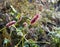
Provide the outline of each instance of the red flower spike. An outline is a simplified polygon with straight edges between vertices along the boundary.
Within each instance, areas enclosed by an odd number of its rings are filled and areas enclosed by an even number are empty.
[[[25,22],[23,23],[24,27],[28,26],[29,25]]]
[[[7,22],[6,27],[8,27],[16,23],[16,21],[12,21],[8,23]]]
[[[39,19],[40,15],[38,14],[36,15],[35,15],[31,21],[31,24],[33,24]]]

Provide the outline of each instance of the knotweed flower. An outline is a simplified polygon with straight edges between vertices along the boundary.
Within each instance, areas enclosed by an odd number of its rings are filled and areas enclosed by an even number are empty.
[[[40,15],[38,14],[34,16],[31,21],[31,24],[34,24],[40,17]]]
[[[28,26],[29,25],[25,22],[23,23],[24,27]]]
[[[12,21],[8,23],[7,22],[6,27],[8,27],[16,23],[16,21]]]

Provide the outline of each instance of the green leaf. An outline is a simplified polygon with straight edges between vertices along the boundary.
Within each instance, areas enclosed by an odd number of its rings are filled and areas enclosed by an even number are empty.
[[[5,38],[4,40],[4,44],[9,43],[11,41]]]
[[[15,13],[17,13],[17,12],[11,4],[10,6]]]

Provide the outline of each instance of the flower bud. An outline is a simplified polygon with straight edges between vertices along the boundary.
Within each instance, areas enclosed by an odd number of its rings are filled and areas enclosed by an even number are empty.
[[[31,21],[31,24],[33,24],[39,19],[40,15],[38,14],[34,16]]]
[[[23,23],[24,27],[28,26],[29,25],[25,22]]]
[[[8,27],[16,23],[16,21],[12,21],[8,23],[7,22],[6,27]]]

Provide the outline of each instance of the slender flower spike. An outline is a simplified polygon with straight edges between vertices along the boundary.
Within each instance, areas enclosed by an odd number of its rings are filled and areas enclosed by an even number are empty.
[[[34,16],[31,20],[31,24],[34,24],[40,17],[40,15],[38,14]]]
[[[25,22],[23,23],[24,27],[28,26],[29,25]]]
[[[8,27],[16,23],[16,21],[12,21],[8,23],[7,22],[6,27]]]

